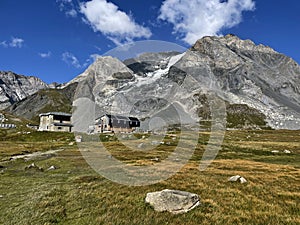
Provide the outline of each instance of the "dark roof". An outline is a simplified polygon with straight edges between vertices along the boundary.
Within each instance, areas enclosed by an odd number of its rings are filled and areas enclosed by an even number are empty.
[[[73,127],[73,125],[72,124],[62,123],[53,123],[53,125],[58,126],[62,126]]]
[[[72,115],[72,114],[61,112],[50,112],[46,113],[42,113],[38,115],[41,116],[46,116],[53,115],[62,116],[66,116],[71,117]]]
[[[105,114],[101,116],[96,119],[99,119],[104,116],[106,116],[111,119],[118,120],[133,121],[139,122],[139,119],[135,117],[130,117],[118,115]]]
[[[132,121],[139,121],[139,119],[135,117],[127,117]]]

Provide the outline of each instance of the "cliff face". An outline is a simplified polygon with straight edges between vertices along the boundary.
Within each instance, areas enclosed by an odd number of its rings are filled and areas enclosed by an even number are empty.
[[[12,72],[8,72],[0,71],[0,109],[4,109],[10,106],[14,103],[19,101],[36,92],[41,89],[47,88],[49,86],[37,77],[29,76],[18,75]]]
[[[300,129],[299,115],[300,111],[300,67],[295,61],[288,57],[275,51],[269,47],[261,45],[255,45],[251,40],[242,40],[235,36],[231,35],[219,38],[215,37],[206,37],[200,40],[191,48],[191,52],[202,55],[206,57],[206,63],[209,67],[211,71],[211,75],[218,84],[221,89],[220,94],[227,100],[232,103],[245,104],[260,111],[265,114],[270,125],[275,128]]]
[[[197,118],[205,104],[198,98],[199,94],[204,96],[209,92],[216,92],[218,96],[231,105],[237,105],[226,112],[232,115],[235,108],[241,108],[244,104],[252,116],[254,114],[257,121],[257,115],[263,115],[258,120],[264,119],[271,127],[279,129],[300,129],[300,69],[298,64],[290,58],[266,46],[256,45],[251,40],[242,40],[232,34],[222,37],[205,37],[197,41],[193,47],[184,53],[148,53],[133,59],[125,60],[123,63],[116,59],[109,57],[100,58],[78,78],[82,79],[76,97],[88,97],[98,105],[98,115],[107,112],[122,114],[129,114],[143,118],[152,117],[158,113],[166,114],[165,110],[172,105],[177,105],[176,111],[184,117]],[[172,118],[172,112],[166,113]]]

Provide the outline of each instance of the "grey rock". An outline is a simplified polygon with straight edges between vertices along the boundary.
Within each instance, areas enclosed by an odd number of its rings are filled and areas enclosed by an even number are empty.
[[[47,169],[47,171],[56,170],[58,168],[53,165],[51,166]]]
[[[43,168],[39,167],[34,163],[31,164],[25,167],[25,170],[29,170],[42,171],[40,172],[44,171]]]
[[[300,67],[295,61],[288,57],[275,51],[269,47],[261,45],[255,45],[251,40],[242,40],[233,35],[227,35],[223,37],[206,37],[201,39],[193,46],[191,50],[207,57],[207,63],[211,69],[212,73],[212,77],[216,79],[222,90],[222,97],[232,103],[238,104],[242,103],[258,110],[266,116],[266,119],[271,127],[276,128],[299,129],[300,125],[299,120],[300,104]]]
[[[243,177],[242,177],[238,180],[240,180],[240,184],[241,182],[242,184],[247,182],[247,180]]]
[[[228,179],[228,181],[233,182],[238,182],[242,183],[242,184],[247,182],[247,180],[243,177],[239,175],[234,175],[236,176],[233,176]]]
[[[279,150],[273,150],[270,152],[274,154],[279,153]]]
[[[153,206],[155,211],[161,212],[166,211],[170,212],[174,214],[183,213],[185,213],[191,210],[196,207],[200,204],[200,200],[198,195],[188,192],[176,190],[172,190],[166,189],[161,191],[148,193],[147,194],[145,199],[146,203],[148,203],[152,206]]]
[[[28,96],[33,94],[37,92],[38,90],[47,88],[49,86],[48,85],[38,78],[33,76],[29,76],[19,75],[9,71],[8,72],[4,71],[0,71],[0,110],[6,108],[10,106],[14,103],[20,101],[24,99]]]
[[[136,74],[139,76],[147,76],[147,74],[155,71],[159,69],[164,69],[166,68],[170,58],[179,54],[181,54],[178,52],[162,52],[158,53],[145,53],[138,56],[138,57],[125,60],[122,62]]]
[[[145,146],[145,144],[144,143],[140,143],[140,145],[139,143],[137,147],[140,149],[144,148]]]

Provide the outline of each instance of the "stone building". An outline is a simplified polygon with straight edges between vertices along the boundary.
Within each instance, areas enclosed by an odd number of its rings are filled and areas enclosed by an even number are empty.
[[[126,133],[130,133],[136,130],[136,128],[140,127],[140,122],[137,118],[133,117],[130,117],[115,115],[106,114],[96,119],[95,124],[95,133],[111,132],[118,133],[122,132]]]
[[[60,112],[50,112],[46,113],[43,113],[39,115],[40,119],[40,123],[39,128],[40,131],[54,131],[67,132],[71,132],[73,126],[71,122],[71,114]]]

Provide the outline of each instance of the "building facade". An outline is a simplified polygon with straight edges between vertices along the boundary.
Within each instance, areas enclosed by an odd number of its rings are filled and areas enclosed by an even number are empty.
[[[133,117],[130,117],[115,115],[106,114],[96,119],[95,124],[95,133],[111,132],[116,133],[124,132],[125,133],[130,133],[134,131],[139,127],[140,127],[140,122],[137,118]]]
[[[40,131],[47,131],[66,132],[71,132],[73,127],[71,121],[71,114],[60,112],[51,112],[47,113],[43,113],[39,115],[40,119],[40,123],[39,128]]]

